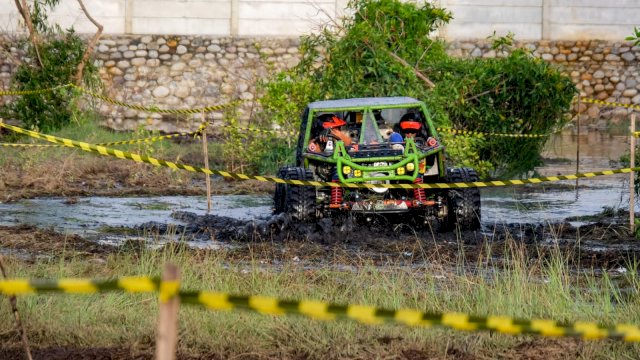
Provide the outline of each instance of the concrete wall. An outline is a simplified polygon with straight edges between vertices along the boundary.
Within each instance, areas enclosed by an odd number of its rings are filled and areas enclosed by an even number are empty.
[[[114,0],[85,0],[87,8],[105,27],[106,34],[160,34],[255,37],[260,36],[296,36],[313,30],[330,17],[336,17],[344,12],[348,0]],[[454,20],[439,34],[450,40],[483,39],[495,32],[502,35],[511,30],[519,40],[577,40],[596,39],[620,41],[630,34],[640,15],[640,0],[617,0],[613,1],[593,0],[428,0],[453,12]],[[61,4],[51,17],[65,27],[73,26],[80,32],[95,32],[94,27],[82,14],[76,1],[62,0]],[[0,30],[12,32],[20,28],[13,0],[0,0]]]

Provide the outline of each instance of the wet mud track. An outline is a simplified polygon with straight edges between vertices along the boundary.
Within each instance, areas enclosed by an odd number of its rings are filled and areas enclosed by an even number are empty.
[[[171,216],[185,225],[148,222],[139,226],[137,231],[160,234],[174,233],[192,241],[214,241],[237,244],[236,254],[243,259],[245,250],[253,256],[260,254],[272,260],[285,262],[293,258],[319,263],[348,263],[351,258],[367,259],[380,266],[391,265],[418,266],[425,263],[456,264],[461,258],[468,264],[490,263],[498,266],[516,252],[532,263],[550,258],[554,252],[560,251],[570,264],[578,268],[610,270],[629,267],[636,259],[640,259],[640,248],[624,219],[617,217],[598,219],[592,223],[576,226],[566,222],[551,224],[524,224],[486,225],[479,231],[438,232],[435,225],[417,226],[413,224],[395,224],[380,218],[369,221],[358,219],[344,219],[337,221],[322,219],[314,223],[299,223],[283,215],[279,215],[257,220],[241,220],[217,215],[202,215],[178,211]]]

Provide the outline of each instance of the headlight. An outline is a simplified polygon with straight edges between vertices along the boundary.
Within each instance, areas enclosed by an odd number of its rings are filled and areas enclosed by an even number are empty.
[[[404,167],[400,167],[396,169],[396,174],[399,175],[404,175],[405,173],[405,169]]]
[[[415,166],[413,162],[406,164],[406,170],[410,172],[413,172],[415,170]]]
[[[424,174],[426,171],[426,159],[422,159],[419,163],[419,172],[420,174]]]
[[[343,174],[347,175],[351,173],[351,167],[349,166],[343,166],[342,170]]]

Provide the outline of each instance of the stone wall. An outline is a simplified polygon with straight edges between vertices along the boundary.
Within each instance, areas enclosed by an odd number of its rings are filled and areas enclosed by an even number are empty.
[[[297,39],[242,38],[238,39],[195,36],[110,36],[102,39],[97,50],[96,64],[99,68],[106,95],[120,101],[147,106],[154,105],[163,108],[191,108],[220,104],[236,98],[246,100],[240,109],[240,118],[249,121],[255,106],[256,82],[266,77],[268,73],[294,66],[299,60]],[[518,43],[538,56],[561,67],[574,81],[584,96],[607,101],[640,104],[638,61],[640,60],[640,49],[629,44],[600,41],[541,41]],[[132,129],[140,126],[169,132],[196,129],[200,116],[172,116],[144,113],[97,101],[98,109],[105,119],[106,125],[118,129]],[[486,41],[473,40],[449,43],[449,53],[455,56],[493,57],[506,55],[492,50]],[[584,103],[580,107],[581,120],[595,127],[603,127],[603,120],[616,119],[626,114],[626,109],[608,109]],[[0,58],[0,84],[7,90],[12,71],[16,68],[11,58],[20,59],[25,55],[19,48],[10,48],[11,56]],[[221,120],[223,113],[217,112],[208,115],[210,119]]]

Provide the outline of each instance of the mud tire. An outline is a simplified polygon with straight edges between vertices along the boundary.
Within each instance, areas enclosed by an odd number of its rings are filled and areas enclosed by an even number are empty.
[[[448,205],[448,213],[446,217],[441,220],[441,230],[448,231],[455,229],[457,225],[462,230],[476,230],[480,228],[481,212],[481,207],[480,192],[478,188],[457,188],[452,189],[448,189],[446,193],[446,197]],[[476,171],[470,168],[451,168],[447,170],[447,183],[466,182],[474,182],[479,180]]]
[[[293,218],[299,221],[311,221],[315,219],[316,215],[316,208],[315,204],[316,196],[315,188],[311,186],[304,186],[285,184],[276,184],[274,196],[274,214],[287,213]],[[285,180],[314,180],[311,170],[298,167],[284,167],[279,170],[278,177]]]

